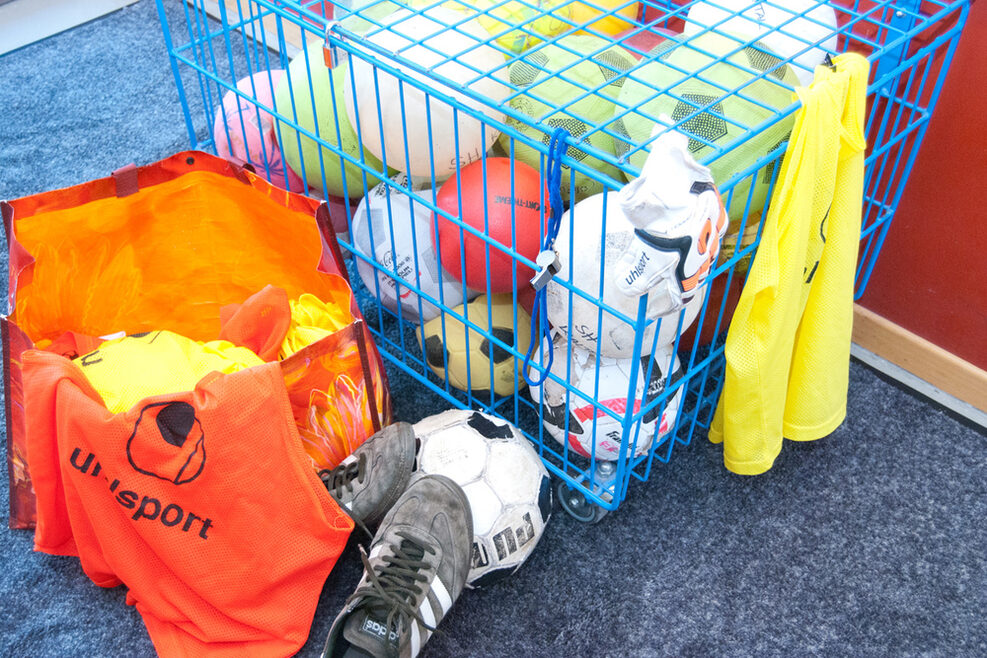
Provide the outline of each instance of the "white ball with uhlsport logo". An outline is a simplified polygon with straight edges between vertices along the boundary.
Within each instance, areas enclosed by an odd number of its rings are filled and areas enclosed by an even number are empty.
[[[638,328],[637,320],[640,295],[625,295],[617,286],[617,264],[623,254],[637,238],[632,224],[621,208],[618,195],[606,192],[588,197],[562,216],[555,247],[559,257],[560,270],[546,287],[547,313],[553,329],[572,335],[573,343],[583,348],[610,358],[628,358],[633,356],[635,338],[641,332],[641,355],[650,353],[653,347],[672,343],[680,329],[684,332],[701,310],[708,286],[703,286],[685,306],[676,312],[672,311],[676,302],[660,290],[649,291],[645,319],[649,323]],[[601,262],[603,266],[602,277],[602,299],[605,306],[621,314],[624,318],[603,307],[594,300],[601,292]],[[572,292],[563,282],[571,282]],[[647,257],[661,256],[655,252]]]

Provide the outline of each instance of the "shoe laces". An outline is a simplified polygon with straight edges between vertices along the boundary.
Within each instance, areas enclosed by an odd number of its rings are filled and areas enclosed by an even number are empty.
[[[392,545],[392,555],[381,556],[382,566],[373,567],[365,551],[361,548],[361,556],[369,581],[353,593],[347,601],[347,605],[354,600],[362,599],[361,606],[379,618],[386,614],[386,627],[397,632],[402,628],[408,629],[413,619],[430,631],[435,632],[435,628],[424,621],[415,602],[423,591],[423,584],[430,582],[429,573],[435,568],[423,559],[426,553],[435,554],[435,549],[402,531],[396,531],[401,540],[396,546]],[[388,643],[388,647],[397,655],[397,648]]]
[[[337,501],[342,500],[345,493],[353,493],[354,482],[362,484],[366,474],[366,454],[360,454],[357,461],[339,465],[332,469],[321,469],[318,474],[329,492]]]
[[[357,461],[339,465],[332,469],[321,469],[318,474],[330,494],[338,503],[342,504],[344,494],[353,492],[354,482],[362,484],[367,472],[366,465],[367,459],[366,454],[360,454]],[[372,539],[374,534],[362,520],[351,515],[350,517],[359,528],[365,533],[367,537]]]

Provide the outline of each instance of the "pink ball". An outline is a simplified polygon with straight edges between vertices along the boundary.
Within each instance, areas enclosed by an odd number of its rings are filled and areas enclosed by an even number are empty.
[[[273,107],[273,89],[284,74],[283,70],[276,69],[269,71],[261,71],[237,81],[237,89],[250,98],[242,98],[230,90],[224,95],[222,105],[215,118],[213,129],[213,137],[218,155],[225,158],[234,158],[253,164],[258,174],[266,178],[274,185],[284,188],[287,174],[287,189],[297,192],[304,192],[306,187],[302,179],[284,163],[276,138],[274,117],[259,106]]]

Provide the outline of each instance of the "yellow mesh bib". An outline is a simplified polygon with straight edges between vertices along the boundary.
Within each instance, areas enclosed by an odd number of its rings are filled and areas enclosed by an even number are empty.
[[[769,469],[782,448],[783,438],[813,440],[831,433],[845,418],[854,277],[861,222],[865,138],[863,132],[869,62],[855,53],[835,57],[835,70],[819,66],[811,87],[798,89],[801,104],[763,230],[762,238],[731,325],[725,346],[726,370],[723,391],[708,435],[711,441],[724,444],[724,463],[729,470],[742,474],[759,474]]]

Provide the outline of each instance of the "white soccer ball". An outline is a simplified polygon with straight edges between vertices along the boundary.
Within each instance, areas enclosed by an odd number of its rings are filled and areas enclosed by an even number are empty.
[[[499,80],[506,65],[503,53],[484,43],[491,38],[477,21],[463,22],[463,14],[436,6],[420,13],[400,9],[382,18],[383,28],[370,27],[361,42],[354,42],[363,56],[350,56],[352,76],[346,76],[345,99],[346,111],[351,124],[358,127],[363,146],[388,165],[417,179],[430,179],[433,167],[436,181],[445,180],[458,169],[481,158],[499,136],[498,130],[436,97],[374,65],[365,58],[377,58],[440,93],[497,121],[503,121],[503,113],[458,91],[465,87],[496,104],[505,98],[510,89]],[[410,61],[428,70],[432,75],[423,75],[400,61]],[[366,47],[363,41],[393,54],[397,61]],[[451,81],[455,87],[442,83],[441,78]]]
[[[598,407],[606,407],[621,416],[627,409],[632,360],[601,357],[597,368],[596,355],[574,345],[568,354],[566,336],[557,333],[553,342],[554,356],[551,372],[562,380],[568,382],[569,388],[548,377],[541,386],[529,386],[530,397],[537,403],[544,402],[543,423],[546,431],[562,445],[568,444],[570,449],[583,457],[612,461],[621,459],[622,423]],[[681,364],[671,345],[663,345],[650,357],[643,357],[638,370],[633,407],[634,414],[659,397],[670,384],[681,376]],[[669,400],[643,416],[639,429],[631,427],[625,458],[641,456],[665,441],[674,427],[682,397],[681,386]],[[538,364],[542,358],[540,349],[532,360]],[[590,401],[568,389],[582,392]],[[543,347],[549,346],[546,338]]]
[[[471,567],[467,579],[468,587],[482,587],[514,573],[529,556],[537,544],[551,515],[553,496],[549,474],[529,442],[516,427],[504,420],[472,410],[451,410],[425,418],[413,426],[420,443],[417,464],[419,472],[448,476],[461,486],[470,503],[474,533]]]
[[[550,323],[558,331],[571,334],[576,345],[611,358],[628,358],[632,356],[637,329],[636,321],[640,296],[626,295],[618,289],[615,278],[616,264],[631,242],[638,239],[634,234],[634,227],[621,208],[617,194],[605,192],[588,197],[562,216],[555,247],[559,256],[560,270],[546,287],[547,312]],[[649,294],[646,318],[660,320],[647,325],[642,337],[642,355],[650,353],[654,345],[671,344],[675,339],[681,316],[683,332],[694,321],[702,307],[709,286],[703,286],[685,306],[677,311],[670,311],[672,302],[667,295]],[[630,323],[604,309],[600,322],[600,305],[568,289],[558,282],[570,280],[576,289],[595,299],[601,292],[601,258],[604,264],[602,295],[603,303],[630,318]],[[602,224],[605,213],[606,217],[605,233]]]
[[[439,315],[439,307],[398,281],[396,276],[414,285],[426,295],[452,308],[463,303],[463,285],[444,274],[435,253],[431,236],[432,214],[428,208],[416,202],[399,188],[408,188],[419,193],[423,188],[419,186],[408,186],[408,179],[403,173],[390,178],[392,185],[381,183],[376,186],[360,202],[352,218],[353,244],[360,253],[374,258],[384,269],[380,271],[363,259],[357,258],[357,270],[368,290],[377,295],[381,303],[392,312],[397,313],[400,306],[403,318],[414,323],[427,322]]]
[[[823,0],[788,0],[770,3],[753,0],[707,0],[695,4],[689,10],[684,30],[685,35],[695,34],[708,29],[715,32],[727,33],[759,41],[780,58],[792,61],[794,71],[803,85],[811,84],[816,66],[822,63],[827,52],[835,52],[837,47],[837,22],[835,10]]]

